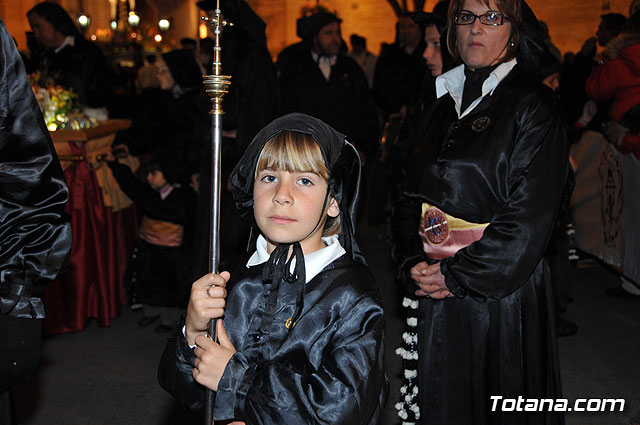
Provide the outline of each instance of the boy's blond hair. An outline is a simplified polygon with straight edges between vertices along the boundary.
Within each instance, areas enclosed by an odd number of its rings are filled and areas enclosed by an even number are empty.
[[[289,172],[310,172],[319,175],[327,184],[329,179],[329,172],[326,167],[325,161],[320,148],[311,135],[292,131],[283,131],[268,141],[263,148],[258,159],[254,180],[261,171],[266,169],[281,170]],[[322,237],[341,233],[340,217],[327,217],[323,230]]]

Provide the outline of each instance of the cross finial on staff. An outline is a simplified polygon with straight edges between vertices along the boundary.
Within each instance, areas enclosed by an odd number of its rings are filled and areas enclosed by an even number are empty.
[[[213,11],[209,10],[208,16],[202,17],[200,18],[204,21],[213,29],[214,35],[214,48],[213,71],[213,75],[218,76],[222,76],[221,65],[221,59],[220,55],[221,49],[221,36],[223,28],[226,26],[230,27],[234,25],[232,22],[225,20],[221,10],[219,0],[216,0],[216,7]]]
[[[214,13],[215,13],[215,16],[211,17],[205,16],[206,17],[201,17],[201,19],[209,24],[214,30],[215,31],[218,26],[231,26],[235,25],[231,22],[224,20],[224,16],[220,13],[220,9],[216,9]]]

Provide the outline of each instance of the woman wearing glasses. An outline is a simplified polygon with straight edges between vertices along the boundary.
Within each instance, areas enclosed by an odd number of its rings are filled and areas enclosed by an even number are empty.
[[[402,199],[397,205],[394,249],[400,272],[412,297],[404,303],[415,312],[415,332],[407,332],[403,339],[417,346],[417,359],[403,350],[401,354],[414,359],[415,371],[404,371],[416,388],[404,387],[405,403],[398,412],[405,422],[432,424],[563,424],[563,418],[548,405],[527,400],[561,398],[551,294],[547,264],[542,260],[561,198],[567,171],[568,146],[551,90],[540,84],[535,75],[538,57],[544,44],[534,12],[521,0],[452,0],[449,8],[447,45],[453,56],[463,64],[436,78],[437,100],[422,114],[415,151],[408,166]]]

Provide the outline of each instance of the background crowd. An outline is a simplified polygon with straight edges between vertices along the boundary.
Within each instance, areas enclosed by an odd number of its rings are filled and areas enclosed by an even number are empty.
[[[455,137],[453,127],[446,136],[426,127],[425,118],[440,113],[435,78],[462,64],[471,65],[458,54],[451,55],[446,31],[452,24],[448,0],[438,3],[432,12],[405,13],[397,17],[395,41],[382,46],[378,57],[368,50],[365,38],[351,33],[348,45],[342,36],[348,32],[337,15],[322,9],[297,21],[297,33],[301,41],[284,49],[273,61],[267,47],[264,22],[243,0],[221,0],[222,10],[234,26],[224,29],[222,59],[225,74],[233,75],[232,85],[223,102],[222,177],[225,182],[257,132],[275,118],[290,112],[301,112],[319,118],[343,134],[357,148],[363,168],[359,219],[378,226],[380,238],[394,244],[400,277],[410,269],[409,258],[404,230],[418,235],[416,226],[404,224],[397,212],[407,205],[406,178],[417,175],[410,165],[425,139]],[[208,271],[210,188],[211,125],[210,102],[202,88],[202,74],[211,73],[213,40],[182,40],[181,49],[165,52],[146,52],[131,91],[123,94],[121,82],[97,46],[83,37],[68,14],[56,3],[40,2],[27,15],[33,34],[32,43],[20,54],[26,71],[71,89],[91,116],[128,117],[133,123],[114,138],[112,152],[103,158],[121,188],[134,202],[139,213],[123,278],[130,307],[141,309],[140,327],[155,324],[156,332],[169,332],[176,323],[180,309],[186,306],[190,284]],[[615,13],[604,14],[593,38],[586,40],[579,52],[559,53],[543,23],[536,64],[527,64],[529,55],[513,52],[520,66],[535,65],[527,74],[552,90],[544,89],[557,109],[553,129],[544,131],[560,145],[578,143],[585,131],[599,132],[626,160],[636,164],[640,157],[640,2],[632,1],[628,16]],[[546,174],[555,195],[549,205],[551,219],[536,249],[550,264],[550,304],[543,307],[553,310],[552,334],[571,335],[578,331],[577,325],[561,318],[572,298],[570,286],[571,260],[576,258],[571,239],[571,199],[577,164],[561,147],[570,165],[562,176]],[[249,229],[235,209],[230,187],[224,182],[220,208],[222,262],[245,251]],[[640,264],[626,259],[620,271],[620,286],[606,290],[608,296],[640,299]],[[625,251],[639,252],[640,229],[626,228]],[[624,193],[635,194],[639,175],[625,170]],[[474,88],[472,74],[468,74],[463,90],[484,96],[481,79]],[[458,113],[476,108],[473,97],[463,98]],[[140,159],[141,168],[132,171],[124,162],[129,155]],[[482,197],[487,204],[508,203],[507,197]],[[214,10],[216,1],[206,0],[197,3],[206,12]],[[478,223],[491,220],[495,211],[477,215]],[[437,124],[453,123],[451,116],[441,112]],[[469,200],[475,195],[469,186],[459,191]],[[441,312],[429,309],[431,315],[459,314],[461,310]],[[430,192],[429,201],[448,203]],[[533,266],[521,273],[544,273]],[[474,201],[476,208],[493,209]],[[474,67],[474,74],[490,64]],[[534,291],[530,298],[543,297]],[[453,182],[465,186],[468,180]],[[441,164],[444,153],[436,155]],[[414,193],[427,189],[413,187]]]

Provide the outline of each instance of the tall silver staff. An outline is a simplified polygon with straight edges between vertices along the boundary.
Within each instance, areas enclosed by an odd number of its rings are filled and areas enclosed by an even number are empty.
[[[203,82],[205,90],[212,103],[212,126],[211,187],[212,193],[210,209],[210,237],[209,252],[210,258],[209,273],[218,273],[218,268],[220,253],[219,220],[221,188],[221,154],[222,132],[222,101],[231,83],[231,76],[222,75],[221,52],[221,35],[223,27],[232,24],[224,20],[220,9],[219,0],[216,0],[215,16],[202,17],[213,29],[215,37],[213,65],[213,75],[203,75]],[[213,425],[213,413],[215,402],[215,394],[210,388],[206,392],[205,415],[205,425]],[[212,319],[209,323],[209,336],[212,340],[216,340],[216,320]]]

